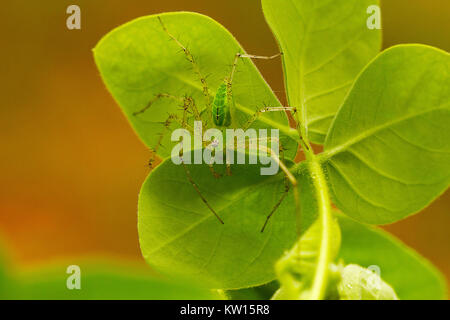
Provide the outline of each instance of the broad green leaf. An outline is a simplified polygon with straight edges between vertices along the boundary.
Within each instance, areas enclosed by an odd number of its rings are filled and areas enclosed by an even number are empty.
[[[303,118],[308,128],[309,138],[315,143],[323,143],[329,127],[338,109],[352,85],[356,77],[366,64],[379,52],[381,45],[381,30],[370,30],[367,26],[367,20],[370,15],[366,13],[369,6],[378,4],[378,0],[262,0],[264,14],[283,52],[285,83],[288,95],[288,100],[291,106],[302,108]]]
[[[327,164],[329,180],[336,205],[345,213],[361,221],[376,224],[383,224],[396,221],[419,211],[446,190],[450,182],[450,131],[448,127],[450,123],[450,54],[434,48],[421,45],[402,45],[387,50],[381,54],[364,70],[338,113],[325,142],[324,157],[328,159]]]
[[[17,275],[13,286],[10,287],[4,298],[9,299],[41,300],[56,299],[72,300],[87,299],[106,300],[110,299],[127,300],[131,299],[136,300],[144,299],[159,300],[172,299],[176,300],[193,299],[214,299],[218,297],[206,289],[202,289],[191,283],[180,282],[173,279],[169,281],[151,276],[141,268],[133,266],[120,266],[114,263],[96,262],[91,261],[81,263],[81,290],[69,290],[66,285],[67,279],[70,275],[66,273],[67,265],[49,266]]]
[[[137,115],[132,114],[142,109],[158,94],[164,93],[179,97],[190,96],[194,99],[200,112],[204,111],[207,105],[200,79],[181,48],[169,37],[158,20],[159,15],[169,32],[190,51],[201,73],[206,79],[211,100],[220,84],[230,75],[231,66],[237,53],[244,51],[234,37],[222,26],[210,18],[196,13],[178,12],[143,17],[132,21],[108,33],[97,45],[94,50],[94,57],[104,82],[139,136],[148,147],[155,148],[163,132],[162,146],[157,151],[161,157],[169,156],[174,143],[170,141],[171,131],[181,126],[175,120],[166,131],[164,123],[170,113],[182,118],[183,112],[179,102],[168,99],[162,99],[156,102],[144,113]],[[251,60],[247,59],[239,59],[232,87],[236,110],[237,123],[242,126],[259,110],[266,106],[279,106],[280,103]],[[286,114],[282,112],[270,112],[262,114],[252,127],[280,128],[280,134],[294,132],[289,127]],[[287,156],[295,157],[296,143],[285,136],[283,142],[290,150]],[[211,119],[206,119],[206,113],[202,113],[203,123],[211,123]],[[190,109],[189,121],[193,121],[193,113]],[[274,60],[266,63],[280,63]]]
[[[14,300],[18,299],[33,300],[63,299],[68,300],[91,299],[101,300],[112,299],[122,299],[126,300],[147,299],[159,300],[166,299],[219,299],[220,296],[201,286],[185,280],[171,278],[170,280],[155,276],[153,272],[149,272],[147,268],[130,263],[125,263],[116,261],[84,259],[80,258],[70,261],[60,261],[38,267],[20,269],[9,262],[8,255],[4,253],[0,241],[0,299],[7,300]],[[80,267],[80,290],[75,289],[69,290],[66,284],[73,273],[67,274],[67,267],[75,263]]]
[[[354,264],[351,264],[341,268],[343,269],[340,272],[340,281],[337,286],[338,295],[340,300],[399,300],[395,292],[390,285],[383,281],[381,277],[373,271]]]
[[[237,289],[264,284],[275,278],[273,267],[276,261],[296,240],[296,218],[293,206],[293,196],[291,191],[272,217],[263,233],[261,229],[269,213],[282,196],[286,188],[283,173],[273,176],[260,176],[260,165],[232,165],[232,175],[216,179],[211,174],[207,165],[189,165],[188,167],[193,179],[206,199],[224,221],[223,226],[204,204],[187,178],[183,166],[176,166],[168,159],[152,171],[142,187],[139,199],[139,215],[138,222],[140,243],[143,254],[148,263],[157,270],[166,274],[187,276],[216,289]],[[215,165],[216,172],[225,173],[224,165]],[[305,213],[304,220],[305,227],[311,223],[311,218]]]
[[[345,264],[357,264],[363,267],[375,266],[379,268],[381,278],[392,286],[400,299],[445,299],[446,293],[445,282],[441,274],[427,260],[405,245],[388,233],[380,229],[362,224],[343,216],[338,218],[342,233],[342,240],[339,258],[343,260]]]

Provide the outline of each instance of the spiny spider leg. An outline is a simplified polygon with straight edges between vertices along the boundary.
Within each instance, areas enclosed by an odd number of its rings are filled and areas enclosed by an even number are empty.
[[[270,219],[275,212],[281,204],[288,194],[290,188],[289,182],[286,176],[285,179],[285,189],[282,196],[281,197],[275,205],[267,217],[261,230],[261,234],[265,229]]]
[[[194,116],[195,120],[200,120],[201,118],[193,98],[188,96],[183,97],[183,98],[164,93],[161,93],[152,98],[144,108],[133,113],[134,116],[145,113],[157,100],[165,98],[173,100],[182,103],[183,117],[181,120],[176,114],[169,114],[168,118],[162,123],[164,126],[163,130],[160,134],[157,142],[154,148],[151,149],[152,155],[151,159],[149,161],[149,165],[151,169],[153,167],[154,157],[157,153],[164,137],[171,123],[175,121],[179,123],[181,127],[193,132],[194,130],[188,125],[187,120],[187,113],[191,111]]]
[[[169,128],[174,121],[178,122],[182,127],[192,132],[193,130],[184,120],[180,119],[177,115],[173,114],[169,114],[168,118],[163,122],[163,126],[164,126],[163,130],[159,135],[159,137],[155,147],[150,149],[152,154],[151,155],[151,159],[150,157],[149,164],[150,168],[153,168],[153,163],[155,160],[155,154],[156,156],[159,149],[159,148],[162,144],[163,139]]]
[[[297,113],[298,109],[295,107],[264,107],[263,109],[256,111],[256,112],[247,122],[244,127],[245,130],[249,128],[252,124],[255,120],[256,121],[261,114],[266,112],[283,111],[291,111],[295,114]],[[305,141],[301,135],[300,137],[304,145],[309,151],[309,147],[308,145]],[[295,120],[297,128],[300,124],[296,121]]]
[[[143,113],[150,108],[151,105],[157,100],[163,98],[168,98],[173,99],[177,101],[183,101],[183,108],[184,112],[183,115],[183,119],[181,119],[175,114],[169,114],[168,118],[163,122],[160,123],[163,124],[163,131],[159,135],[158,141],[154,147],[150,149],[151,153],[151,157],[149,161],[149,166],[152,170],[155,159],[155,155],[157,155],[159,149],[162,144],[163,139],[169,128],[171,124],[175,121],[179,123],[181,127],[185,128],[192,132],[194,130],[187,124],[186,117],[186,113],[188,112],[189,106],[193,104],[193,99],[189,97],[182,98],[178,98],[167,94],[158,94],[155,98],[150,101],[145,108],[133,113],[135,116]]]
[[[275,212],[284,200],[288,194],[290,187],[289,181],[286,175],[284,179],[285,183],[285,189],[281,197],[277,203],[275,205],[267,217],[261,230],[261,234],[265,229],[270,219]],[[284,153],[285,149],[281,144],[281,140],[280,143],[279,149],[281,161],[284,161]]]
[[[179,154],[181,161],[181,163],[183,167],[187,177],[189,181],[194,188],[196,192],[204,203],[219,221],[222,224],[224,224],[223,220],[220,217],[216,212],[211,206],[206,199],[202,194],[198,186],[193,179],[190,172],[183,159],[183,152],[182,143],[181,146]]]
[[[164,122],[164,129],[162,133],[161,133],[156,146],[152,151],[152,156],[155,157],[153,156],[158,153],[157,152],[160,146],[164,136],[167,132],[168,128],[169,128],[173,121],[175,121],[179,123],[181,127],[187,130],[192,134],[196,134],[195,130],[185,121],[185,115],[188,109],[184,109],[184,112],[183,119],[181,119],[175,114],[169,114],[169,115],[168,119]],[[215,171],[213,166],[212,164],[208,164],[209,169],[212,175],[216,178],[220,178],[221,176],[220,174]],[[152,158],[148,161],[151,168],[154,161],[154,158]],[[208,143],[204,142],[203,141],[203,146],[206,147]]]
[[[278,157],[273,151],[271,148],[267,148],[270,150],[268,150],[271,155],[278,164],[284,173],[286,177],[290,182],[293,188],[294,199],[295,203],[295,208],[297,219],[297,221],[301,221],[300,218],[301,211],[300,210],[300,201],[299,197],[298,184],[297,180],[294,176],[285,165]],[[300,226],[298,225],[296,230],[300,230]],[[284,198],[284,197],[281,198],[280,205]]]
[[[283,172],[285,176],[285,178],[289,181],[293,188],[293,190],[295,205],[296,214],[298,218],[298,221],[300,221],[300,202],[298,188],[298,184],[297,180],[284,163],[273,150],[272,148],[264,146],[258,145],[258,150],[261,150],[267,154],[269,154],[271,158],[273,158]],[[269,220],[275,211],[279,206],[286,196],[283,194],[282,198],[277,203],[271,212],[266,220]],[[270,138],[268,137],[266,138],[249,139],[248,141],[262,141],[267,140],[265,141],[279,140],[276,138]],[[298,230],[300,230],[300,226],[297,226]],[[266,225],[268,221],[264,224]],[[264,225],[263,231],[265,227]],[[287,192],[284,193],[287,194]]]
[[[145,107],[140,110],[133,112],[133,116],[136,116],[145,112],[158,100],[164,98],[172,99],[179,102],[185,103],[185,98],[182,98],[176,97],[172,95],[163,93],[158,93],[154,98],[149,101]]]
[[[169,32],[165,25],[160,17],[157,17],[163,29],[167,34],[183,51],[187,59],[191,64],[195,73],[196,73],[200,80],[202,87],[203,94],[206,100],[206,111],[208,115],[208,120],[212,117],[211,111],[211,98],[209,93],[209,89],[206,81],[206,77],[204,77],[199,67],[189,49],[185,46],[175,37]]]
[[[298,110],[294,107],[264,107],[264,108],[257,111],[255,113],[246,123],[243,127],[244,130],[247,130],[259,117],[262,113],[270,112],[283,111],[291,111],[295,112]]]
[[[246,54],[238,53],[236,55],[233,63],[231,72],[229,78],[229,82],[231,83],[233,79],[237,65],[239,59],[242,58],[258,59],[269,60],[276,58],[284,54],[281,52],[272,56],[262,56]]]

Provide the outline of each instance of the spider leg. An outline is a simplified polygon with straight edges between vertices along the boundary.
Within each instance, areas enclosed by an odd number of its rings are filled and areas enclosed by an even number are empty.
[[[295,210],[297,217],[297,221],[300,221],[300,203],[298,187],[298,181],[280,158],[277,153],[274,152],[272,148],[268,147],[258,144],[257,149],[262,151],[269,155],[278,165],[282,172],[284,173],[286,181],[289,181],[290,185],[289,187],[285,187],[285,191],[284,191],[282,196],[272,209],[267,217],[265,222],[261,230],[262,233],[265,229],[270,219],[286,197],[292,186],[295,204]],[[268,138],[264,138],[250,139],[249,140],[255,140],[259,142],[264,141],[274,141],[280,144],[277,138],[266,137]],[[297,226],[297,229],[300,230],[300,226]]]
[[[211,119],[211,98],[208,87],[207,83],[206,78],[202,73],[194,57],[188,48],[184,45],[174,36],[170,33],[160,17],[158,17],[160,23],[163,29],[170,38],[172,40],[179,46],[192,66],[195,73],[198,77],[201,83],[203,95],[205,96],[206,102],[206,108],[208,115],[207,119]]]
[[[203,195],[200,190],[197,184],[193,179],[189,169],[183,160],[183,148],[181,148],[179,153],[181,160],[181,165],[183,166],[186,176],[190,183],[191,184],[202,201],[208,208],[219,221],[222,224],[224,224],[223,220],[220,217],[217,213],[212,207],[207,200]]]

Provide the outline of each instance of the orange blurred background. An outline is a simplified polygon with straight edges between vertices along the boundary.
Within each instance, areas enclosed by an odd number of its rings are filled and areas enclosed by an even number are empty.
[[[138,139],[103,84],[94,63],[91,50],[102,36],[112,29],[136,17],[160,12],[186,10],[199,12],[212,17],[232,32],[248,52],[267,56],[278,51],[276,44],[262,14],[258,0],[163,0],[137,0],[121,1],[117,0],[77,1],[56,0],[38,1],[15,0],[2,2],[0,15],[2,47],[0,51],[1,70],[0,87],[2,105],[0,111],[0,230],[12,252],[14,261],[24,267],[52,260],[83,255],[108,256],[143,262],[139,248],[137,232],[137,199],[139,188],[149,171],[146,165],[150,153]],[[382,4],[384,23],[384,48],[399,43],[425,43],[450,51],[450,0],[384,0]],[[447,192],[420,214],[397,223],[386,228],[433,262],[450,278],[450,245],[449,224],[450,192]],[[257,62],[257,65],[283,102],[284,95],[280,63]],[[71,3],[81,6],[82,29],[70,31],[66,28],[66,9]]]

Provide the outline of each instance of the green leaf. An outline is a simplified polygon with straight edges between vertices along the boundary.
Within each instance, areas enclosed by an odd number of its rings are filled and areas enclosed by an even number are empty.
[[[62,300],[72,300],[87,299],[104,300],[115,299],[124,300],[151,299],[156,300],[219,299],[220,296],[197,284],[181,279],[166,279],[157,277],[146,268],[130,263],[122,263],[117,261],[77,259],[76,263],[80,268],[80,280],[81,288],[69,290],[66,285],[72,273],[67,274],[67,269],[74,261],[63,263],[62,261],[45,265],[37,268],[27,268],[26,271],[20,270],[13,266],[8,258],[11,254],[4,254],[2,243],[0,240],[0,299],[5,300]]]
[[[379,52],[381,44],[381,30],[370,30],[367,26],[367,8],[371,5],[378,5],[378,0],[262,0],[264,14],[284,54],[283,58],[284,62],[285,80],[288,95],[289,105],[302,108],[303,120],[308,126],[309,139],[317,143],[323,143],[332,119],[352,85],[356,77],[366,64]]]
[[[133,266],[121,266],[116,263],[112,263],[89,261],[85,261],[79,264],[81,271],[81,290],[69,290],[66,285],[67,278],[71,275],[66,273],[66,268],[70,264],[44,267],[17,276],[13,285],[9,289],[5,299],[46,300],[52,299],[77,300],[83,299],[117,300],[139,300],[143,299],[160,300],[172,299],[176,300],[193,299],[214,299],[219,298],[208,290],[189,283],[162,279],[151,276],[141,268]]]
[[[342,233],[341,249],[338,257],[343,260],[346,264],[357,264],[364,267],[375,266],[379,268],[381,278],[392,286],[400,299],[445,299],[446,293],[445,282],[441,274],[427,260],[405,245],[388,233],[380,229],[362,224],[348,218],[340,216],[339,221]]]
[[[148,263],[157,270],[166,274],[188,276],[215,289],[236,289],[264,284],[275,278],[273,267],[276,260],[282,255],[283,251],[291,247],[296,239],[296,218],[291,191],[275,213],[264,232],[260,230],[271,210],[282,196],[285,189],[284,175],[281,173],[275,176],[260,176],[260,165],[235,165],[231,167],[232,175],[216,179],[210,173],[207,165],[187,165],[193,179],[206,199],[224,221],[223,226],[204,204],[187,178],[183,166],[176,166],[168,159],[152,171],[142,187],[139,199],[139,215],[138,222],[140,243],[143,254]],[[216,166],[216,171],[225,174],[225,166]],[[305,213],[305,225],[311,223]]]
[[[364,70],[338,113],[325,142],[325,153],[323,157],[328,159],[327,164],[329,180],[336,205],[345,213],[363,222],[382,224],[393,222],[417,212],[426,206],[448,188],[450,180],[450,132],[448,128],[450,121],[450,54],[431,47],[419,45],[402,45],[387,50],[381,54]]]
[[[210,18],[196,13],[178,12],[144,17],[132,21],[108,33],[97,45],[94,50],[94,57],[104,82],[139,136],[148,147],[155,149],[161,134],[165,132],[161,146],[157,151],[161,157],[169,156],[174,143],[170,141],[170,132],[181,126],[175,120],[166,132],[164,123],[170,113],[182,118],[183,112],[179,102],[168,99],[162,99],[156,102],[144,113],[137,115],[132,114],[142,109],[158,94],[164,93],[179,97],[189,96],[193,97],[200,112],[206,108],[207,103],[202,91],[202,83],[182,50],[163,29],[157,17],[161,18],[168,31],[190,51],[207,83],[212,98],[218,87],[230,73],[236,53],[244,51],[234,37],[222,26]],[[251,60],[247,59],[239,59],[233,83],[233,96],[237,110],[235,115],[241,126],[259,110],[266,106],[279,106],[280,103]],[[280,139],[283,133],[288,134],[294,132],[289,127],[285,112],[269,112],[262,114],[252,127],[280,128]],[[286,156],[295,156],[296,144],[293,140],[285,138],[284,143],[290,150]],[[202,113],[203,124],[212,122],[206,118],[206,113]],[[189,120],[194,120],[191,112]],[[266,63],[278,63],[276,60]]]

